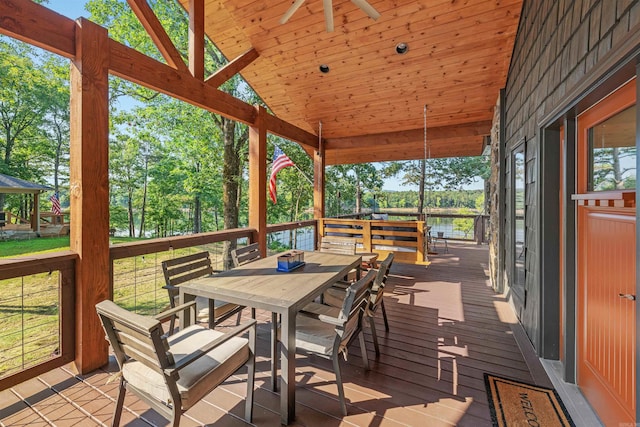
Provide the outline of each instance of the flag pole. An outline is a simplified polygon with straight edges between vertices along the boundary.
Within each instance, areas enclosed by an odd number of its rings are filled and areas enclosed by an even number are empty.
[[[296,162],[292,162],[294,167],[298,170],[303,177],[313,186],[313,182],[295,163]],[[273,166],[273,161],[272,164]],[[286,153],[285,154],[286,156]]]
[[[307,181],[313,186],[313,181],[297,166],[294,162],[294,166]]]

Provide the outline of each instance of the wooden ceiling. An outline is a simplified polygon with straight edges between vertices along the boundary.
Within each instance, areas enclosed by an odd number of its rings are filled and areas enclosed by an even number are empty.
[[[276,116],[316,135],[321,121],[327,164],[336,164],[423,158],[424,153],[424,106],[427,105],[428,146],[432,157],[479,155],[483,147],[483,136],[489,135],[494,105],[505,82],[523,0],[369,0],[382,15],[375,22],[349,0],[333,0],[335,31],[326,33],[322,0],[307,0],[286,24],[278,22],[291,5],[292,0],[205,0],[205,32],[230,61],[253,48],[260,54],[240,73]],[[409,49],[405,55],[396,54],[395,46],[401,42],[408,43]],[[324,75],[319,69],[321,64],[329,65],[330,71]],[[189,10],[189,0],[179,0],[185,9]]]

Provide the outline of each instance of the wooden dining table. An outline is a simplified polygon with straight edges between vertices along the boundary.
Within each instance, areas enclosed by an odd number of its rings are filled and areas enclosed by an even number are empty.
[[[361,255],[347,255],[317,252],[304,252],[304,265],[292,271],[284,272],[276,270],[278,255],[267,257],[247,264],[180,285],[180,299],[181,303],[193,300],[198,296],[215,299],[272,312],[272,324],[276,326],[280,314],[281,370],[280,392],[281,396],[281,420],[284,425],[290,424],[295,418],[295,391],[296,315],[306,304],[312,301],[338,280],[342,279],[350,270],[360,268],[362,260]],[[274,326],[271,333],[271,353],[272,387],[277,390],[277,332]],[[185,313],[181,320],[183,326],[191,324],[190,313]]]

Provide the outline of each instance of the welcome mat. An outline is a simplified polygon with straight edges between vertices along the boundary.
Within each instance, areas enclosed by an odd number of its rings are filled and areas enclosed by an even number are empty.
[[[554,389],[533,385],[485,373],[485,383],[492,417],[493,425],[501,427],[538,426],[560,426],[575,427],[562,402]]]

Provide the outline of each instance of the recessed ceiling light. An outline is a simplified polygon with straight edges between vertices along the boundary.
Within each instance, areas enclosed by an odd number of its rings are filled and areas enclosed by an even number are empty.
[[[321,72],[326,74],[327,73],[330,71],[329,66],[325,64],[323,64],[319,66],[319,69]]]
[[[406,53],[408,50],[408,44],[403,42],[399,42],[395,47],[396,53],[401,55]]]

